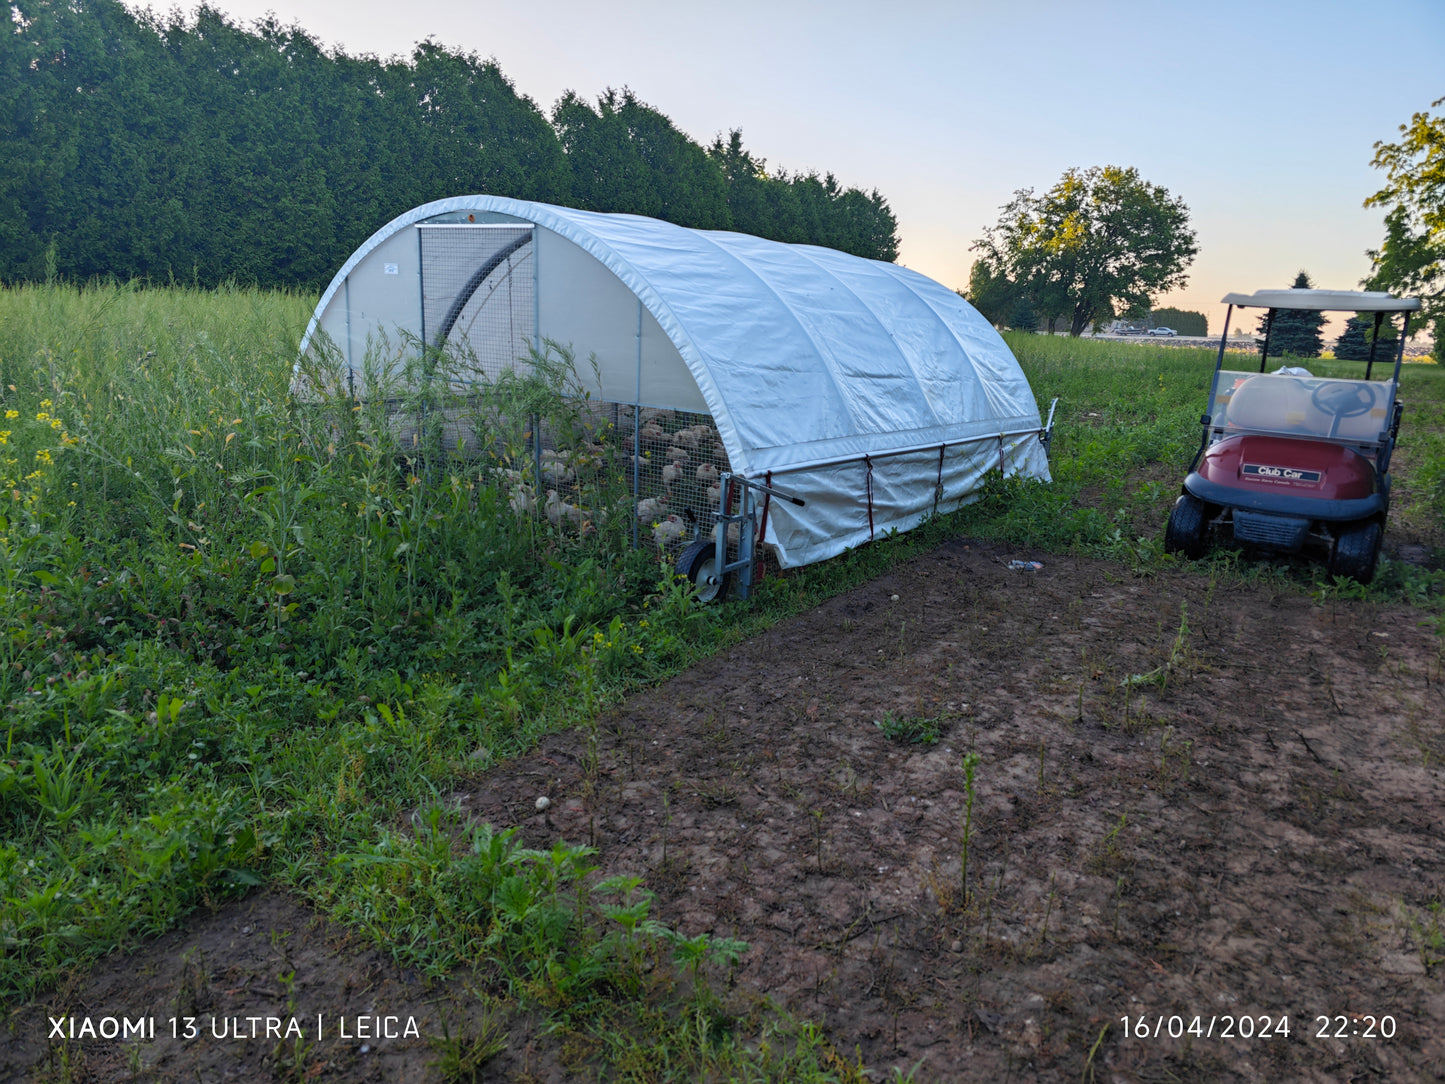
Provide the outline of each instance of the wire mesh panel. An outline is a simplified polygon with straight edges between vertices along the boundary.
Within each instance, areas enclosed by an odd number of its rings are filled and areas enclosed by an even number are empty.
[[[526,358],[530,346],[536,341],[535,254],[532,225],[458,224],[423,224],[416,226],[420,237],[423,334],[428,344],[446,349],[452,364],[452,379],[462,384],[493,379]]]
[[[648,536],[659,549],[674,554],[690,541],[711,536],[722,501],[722,476],[732,468],[710,415],[644,407],[635,420],[631,405],[617,405],[614,424],[623,465],[636,501],[641,536]],[[737,555],[736,525],[727,539],[730,558]],[[738,494],[732,494],[729,511],[736,509]]]

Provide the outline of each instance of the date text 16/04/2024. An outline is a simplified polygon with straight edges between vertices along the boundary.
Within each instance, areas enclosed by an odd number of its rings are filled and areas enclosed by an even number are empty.
[[[1180,1015],[1134,1016],[1121,1016],[1125,1038],[1154,1039],[1191,1037],[1196,1038],[1251,1039],[1289,1038],[1292,1034],[1289,1015],[1233,1015],[1187,1016]],[[1301,1036],[1320,1039],[1393,1039],[1397,1032],[1397,1021],[1391,1015],[1337,1014],[1314,1016],[1312,1028],[1298,1031]]]

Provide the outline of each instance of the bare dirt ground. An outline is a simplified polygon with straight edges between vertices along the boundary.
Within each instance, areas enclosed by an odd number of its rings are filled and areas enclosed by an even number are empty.
[[[587,779],[584,733],[554,736],[526,758],[469,782],[456,798],[477,817],[520,828],[528,842],[594,841],[604,873],[637,872],[658,895],[656,915],[680,928],[748,941],[735,981],[822,1023],[833,1041],[886,1079],[896,1065],[924,1080],[1303,1081],[1445,1080],[1445,852],[1445,642],[1416,610],[1302,595],[1295,587],[1241,584],[1192,570],[1138,578],[1118,565],[957,540],[634,698],[603,719],[598,773]],[[0,1081],[33,1079],[69,1058],[86,1080],[131,1080],[125,1043],[46,1044],[44,1012],[135,1015],[241,1017],[297,1014],[413,1018],[423,1036],[468,1015],[465,977],[431,988],[376,949],[281,894],[260,893],[119,957],[12,1017],[0,1041]],[[418,1036],[340,1038],[333,1022],[323,1042],[157,1038],[137,1045],[141,1079],[426,1080],[432,1052]],[[563,1057],[522,1020],[488,1079],[568,1080]],[[898,744],[875,721],[942,717],[937,744]],[[962,758],[976,753],[966,897],[960,867],[968,795]],[[1010,558],[1039,559],[1040,571],[1010,570]]]

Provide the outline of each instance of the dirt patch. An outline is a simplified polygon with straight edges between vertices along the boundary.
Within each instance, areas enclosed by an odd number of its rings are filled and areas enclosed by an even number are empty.
[[[592,841],[607,874],[637,872],[658,895],[657,915],[683,930],[747,940],[737,981],[823,1023],[834,1041],[880,1073],[918,1066],[917,1079],[1283,1080],[1445,1078],[1445,861],[1445,671],[1440,640],[1414,610],[1304,597],[1294,589],[1216,581],[1192,571],[1137,578],[1115,564],[956,542],[701,665],[604,717],[591,776],[585,733],[554,736],[529,756],[463,787],[456,798],[479,818],[520,827],[528,842]],[[415,1017],[423,1034],[436,1033],[441,1010],[466,1012],[462,987],[432,989],[285,897],[268,894],[200,920],[46,999],[99,1015],[109,1005],[174,1005],[198,948],[209,970],[213,1014],[297,1012]],[[335,1037],[308,1050],[301,1068],[334,1080],[412,1079],[433,1055],[418,1038],[347,1044]],[[143,1055],[162,1079],[223,1079],[226,1056],[246,1051],[237,1080],[278,1072],[272,1045],[157,1041]],[[18,1081],[46,1056],[41,1006],[14,1016],[0,1058]],[[496,1079],[558,1073],[539,1038],[518,1025]],[[120,1048],[83,1046],[94,1079],[127,1079]],[[966,894],[960,866],[968,794],[962,757],[976,753]],[[884,735],[916,719],[938,726],[936,744],[902,744]],[[1010,570],[1010,558],[1039,559],[1041,571]]]

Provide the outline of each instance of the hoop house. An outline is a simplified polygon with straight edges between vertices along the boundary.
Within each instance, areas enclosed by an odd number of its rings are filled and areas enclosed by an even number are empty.
[[[324,333],[336,348],[349,386],[357,388],[366,352],[381,335],[458,351],[480,382],[525,359],[529,346],[550,339],[597,363],[578,372],[591,401],[611,407],[620,434],[636,434],[650,420],[662,428],[659,446],[686,429],[716,434],[683,470],[691,494],[639,474],[633,498],[657,494],[674,506],[692,501],[706,513],[708,467],[799,496],[804,504],[763,499],[752,528],[784,568],[811,563],[969,500],[992,469],[1048,479],[1044,434],[1033,394],[1013,355],[993,328],[958,295],[916,271],[819,247],[783,244],[734,233],[695,230],[639,216],[594,213],[478,194],[432,202],[401,215],[376,232],[345,263],[320,299],[302,344],[303,355]],[[672,447],[653,456],[659,464],[672,458]]]

